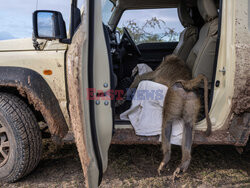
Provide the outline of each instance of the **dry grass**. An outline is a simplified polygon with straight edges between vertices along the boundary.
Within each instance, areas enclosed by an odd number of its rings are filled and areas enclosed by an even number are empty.
[[[162,155],[160,150],[160,146],[150,146],[140,145],[128,146],[114,145],[110,147],[109,158],[109,166],[107,171],[104,175],[103,181],[100,187],[143,187],[230,187],[250,187],[250,153],[239,155],[232,146],[199,146],[193,149],[193,159],[187,173],[173,183],[171,177],[172,173],[180,162],[181,152],[179,147],[173,147],[172,158],[167,169],[159,177],[156,171],[161,160]],[[65,144],[62,148],[58,149],[54,144],[47,140],[44,143],[44,152],[43,157],[38,167],[28,176],[16,183],[10,184],[0,184],[0,187],[84,187],[84,180],[79,159],[76,148],[74,144]]]

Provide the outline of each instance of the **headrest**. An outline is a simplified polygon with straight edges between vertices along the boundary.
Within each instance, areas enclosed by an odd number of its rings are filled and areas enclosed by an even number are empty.
[[[205,22],[211,21],[212,20],[217,17],[218,17],[218,14],[216,6],[214,2],[214,0],[198,0],[197,3],[198,9]]]
[[[185,3],[183,0],[181,1],[180,2],[178,6],[178,13],[179,19],[181,23],[184,27],[187,27],[194,24],[194,22],[190,15],[190,11],[188,7],[186,7]]]

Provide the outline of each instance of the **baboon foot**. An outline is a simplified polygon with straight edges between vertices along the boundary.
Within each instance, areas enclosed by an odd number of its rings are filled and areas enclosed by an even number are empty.
[[[161,164],[159,166],[158,170],[157,170],[160,177],[161,173],[161,172],[166,165],[166,163],[165,162],[161,162]]]
[[[177,178],[181,177],[180,176],[180,174],[184,173],[184,171],[185,173],[188,168],[188,166],[189,162],[187,160],[187,162],[182,164],[177,168],[173,174],[173,181]]]
[[[174,171],[173,176],[172,178],[174,183],[175,179],[180,177],[180,175],[178,175],[182,172],[181,171],[180,167],[179,167]]]

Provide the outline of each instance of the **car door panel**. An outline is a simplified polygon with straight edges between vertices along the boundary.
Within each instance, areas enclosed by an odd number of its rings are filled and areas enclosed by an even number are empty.
[[[108,159],[108,149],[111,142],[113,123],[111,102],[106,98],[97,98],[98,94],[108,92],[111,84],[110,75],[110,68],[108,54],[104,36],[101,12],[101,0],[90,0],[85,2],[85,6],[84,13],[82,17],[82,22],[74,35],[72,43],[69,48],[67,55],[67,80],[69,88],[69,107],[73,132],[75,137],[77,147],[84,173],[87,187],[97,187],[101,181],[103,172],[106,171]]]
[[[125,77],[130,77],[133,69],[136,65],[142,63],[146,64],[152,68],[154,70],[158,67],[164,57],[173,53],[174,50],[178,43],[179,42],[160,42],[156,43],[143,43],[138,45],[138,47],[141,53],[141,57],[134,55],[135,51],[130,50],[133,53],[124,55],[122,60],[123,64],[123,74],[118,75],[118,78],[120,75],[120,79],[121,79]]]
[[[164,56],[172,54],[174,50],[178,43],[179,42],[160,42],[158,43],[143,43],[138,45],[138,47],[140,50],[142,55],[139,60],[139,63],[144,63],[148,65],[154,69],[158,66]]]

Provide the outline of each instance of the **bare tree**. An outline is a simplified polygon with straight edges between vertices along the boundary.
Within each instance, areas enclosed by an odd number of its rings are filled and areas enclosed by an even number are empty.
[[[175,31],[175,28],[170,28],[166,26],[166,22],[163,20],[155,18],[157,17],[153,17],[149,20],[146,20],[145,24],[140,25],[135,22],[135,20],[129,20],[122,26],[127,28],[130,34],[134,40],[138,45],[138,43],[157,42],[167,42],[176,41],[179,35],[180,34]],[[163,31],[164,32],[159,33],[155,33],[152,31],[156,30]],[[122,28],[116,28],[121,32],[122,32]]]

